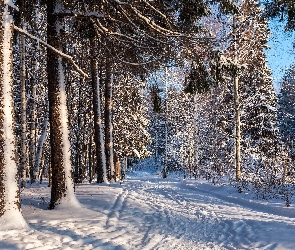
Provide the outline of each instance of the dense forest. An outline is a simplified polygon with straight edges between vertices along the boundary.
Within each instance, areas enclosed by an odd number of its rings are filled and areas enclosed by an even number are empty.
[[[102,183],[121,181],[134,163],[148,158],[152,159],[155,170],[159,170],[165,179],[173,170],[183,173],[184,178],[203,178],[215,184],[226,183],[233,185],[241,192],[250,191],[263,198],[279,196],[289,205],[290,196],[294,195],[295,173],[294,165],[295,155],[294,137],[295,123],[295,64],[285,72],[279,95],[275,92],[270,69],[267,65],[266,53],[270,32],[268,24],[270,18],[278,17],[286,21],[286,30],[295,30],[295,6],[293,1],[285,0],[260,1],[256,0],[107,0],[49,0],[0,0],[0,139],[0,218],[8,222],[16,216],[20,224],[24,223],[20,210],[20,190],[47,179],[51,188],[50,210],[63,203],[79,206],[73,190],[75,184],[84,181]]]

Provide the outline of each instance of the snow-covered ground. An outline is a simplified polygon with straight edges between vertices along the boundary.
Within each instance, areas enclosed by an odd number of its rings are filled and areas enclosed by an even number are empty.
[[[295,249],[295,209],[293,204],[287,208],[282,201],[266,201],[249,199],[246,194],[238,194],[234,188],[222,186],[214,186],[205,182],[190,180],[185,180],[170,177],[164,181],[160,176],[141,171],[129,175],[127,180],[120,184],[103,185],[93,184],[79,184],[76,188],[76,194],[83,208],[74,209],[64,208],[53,210],[46,210],[49,200],[49,188],[44,186],[28,188],[22,191],[22,206],[23,214],[31,229],[4,231],[0,231],[0,249],[115,249],[119,250],[128,249],[249,249]]]

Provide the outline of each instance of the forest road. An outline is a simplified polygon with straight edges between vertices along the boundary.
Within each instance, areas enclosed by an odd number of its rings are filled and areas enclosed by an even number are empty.
[[[118,195],[115,205],[119,199],[120,205],[117,210],[117,225],[129,225],[127,228],[128,233],[136,235],[132,241],[134,249],[253,249],[295,249],[295,241],[291,242],[295,231],[295,218],[286,217],[255,209],[255,206],[245,206],[228,201],[220,196],[211,192],[207,192],[182,182],[170,180],[166,181],[158,178],[144,178],[140,179],[130,179],[122,184],[122,193]],[[134,231],[130,225],[134,225],[137,231]]]
[[[50,189],[46,185],[28,188],[22,190],[22,208],[24,216],[29,225],[29,229],[5,231],[0,231],[0,249],[11,250],[27,249],[54,250],[73,250],[152,250],[157,249],[168,250],[239,249],[261,249],[270,250],[295,249],[295,218],[292,214],[274,213],[256,204],[260,201],[252,202],[231,198],[228,187],[220,187],[191,180],[174,179],[170,177],[164,181],[159,175],[145,174],[132,174],[123,183],[105,184],[79,184],[76,188],[76,195],[82,207],[65,206],[52,210],[46,210],[50,199]],[[284,206],[283,201],[278,201],[278,207]]]

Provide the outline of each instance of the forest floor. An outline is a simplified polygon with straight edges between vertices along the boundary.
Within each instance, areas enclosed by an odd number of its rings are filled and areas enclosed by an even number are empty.
[[[162,180],[160,175],[153,174],[149,172],[140,171],[132,173],[122,184],[80,184],[76,186],[76,195],[83,208],[73,209],[63,209],[47,210],[51,190],[45,185],[32,187],[24,189],[21,194],[23,214],[29,225],[29,229],[5,231],[0,231],[0,249],[80,249],[115,249],[119,250],[130,249],[174,249],[295,249],[295,208],[294,204],[287,208],[282,200],[265,201],[249,198],[245,193],[240,194],[233,188],[226,186],[215,186],[207,183],[194,180],[184,180],[176,176]]]

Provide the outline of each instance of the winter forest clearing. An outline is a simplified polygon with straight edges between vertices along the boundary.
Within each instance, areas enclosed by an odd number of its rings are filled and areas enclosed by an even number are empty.
[[[7,249],[249,249],[293,249],[295,245],[292,239],[294,228],[295,165],[295,108],[295,64],[291,65],[279,81],[280,88],[276,94],[266,56],[270,34],[269,22],[278,18],[284,22],[286,32],[295,32],[295,2],[288,0],[125,0],[90,0],[0,0],[0,248]]]

